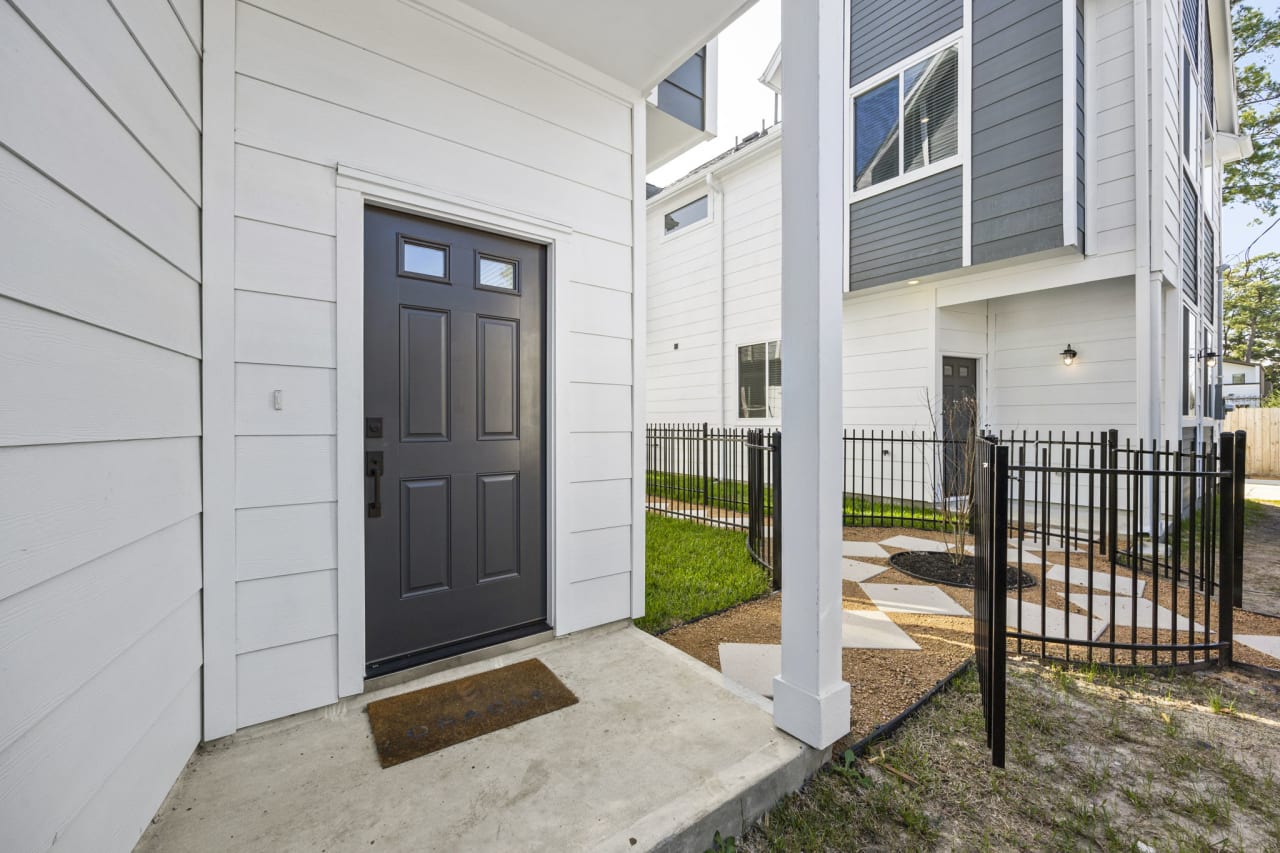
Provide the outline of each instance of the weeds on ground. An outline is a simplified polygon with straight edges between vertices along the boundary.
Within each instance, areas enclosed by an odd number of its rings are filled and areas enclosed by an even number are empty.
[[[847,850],[872,848],[887,850],[1137,850],[1139,842],[1157,850],[1280,850],[1280,801],[1275,756],[1280,755],[1280,691],[1259,689],[1245,695],[1217,675],[1126,672],[1103,667],[1053,668],[1022,662],[1011,665],[1008,686],[1007,770],[990,768],[975,674],[967,672],[893,736],[874,745],[860,758],[846,751],[798,793],[787,798],[738,842],[740,851]]]

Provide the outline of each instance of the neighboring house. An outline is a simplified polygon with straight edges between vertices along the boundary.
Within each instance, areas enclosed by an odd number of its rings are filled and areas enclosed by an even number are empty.
[[[1224,406],[1227,411],[1237,408],[1257,407],[1271,392],[1271,388],[1266,379],[1263,366],[1255,363],[1234,360],[1227,358],[1222,360],[1222,394]]]
[[[748,5],[739,0],[568,3],[501,0],[150,0],[142,2],[11,0],[0,16],[0,560],[0,850],[129,850],[199,742],[361,693],[367,676],[535,631],[570,632],[643,613],[643,367],[631,355],[645,317],[631,302],[643,289],[645,172],[706,136],[714,89],[714,36]]]
[[[1018,0],[855,0],[850,4],[847,159],[843,181],[848,209],[849,261],[844,286],[844,424],[857,427],[921,429],[937,423],[946,402],[976,395],[979,423],[990,429],[1121,430],[1124,435],[1174,439],[1205,434],[1216,426],[1213,354],[1220,350],[1220,183],[1224,164],[1247,153],[1249,142],[1239,136],[1227,0]],[[739,426],[783,423],[787,342],[781,340],[780,222],[782,122],[649,197],[647,417],[652,421],[696,421]],[[775,55],[760,80],[781,92],[783,57]]]

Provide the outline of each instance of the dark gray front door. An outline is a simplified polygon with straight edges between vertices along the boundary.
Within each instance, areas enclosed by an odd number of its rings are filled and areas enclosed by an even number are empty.
[[[366,655],[371,675],[493,641],[546,621],[546,595],[543,422],[545,247],[375,207],[365,213]]]
[[[977,424],[977,360],[968,358],[943,357],[943,420],[945,444],[944,461],[944,488],[946,497],[969,495],[971,475],[968,466],[972,458],[971,450]]]

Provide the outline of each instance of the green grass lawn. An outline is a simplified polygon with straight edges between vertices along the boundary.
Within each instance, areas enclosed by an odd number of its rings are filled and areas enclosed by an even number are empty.
[[[638,627],[650,633],[656,633],[706,614],[717,612],[764,594],[770,590],[770,577],[752,558],[747,550],[745,533],[649,513],[646,520],[646,616],[635,621]]]

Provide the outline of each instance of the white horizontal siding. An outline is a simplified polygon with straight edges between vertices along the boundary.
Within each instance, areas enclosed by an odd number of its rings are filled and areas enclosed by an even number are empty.
[[[550,294],[560,327],[547,335],[566,349],[554,354],[564,398],[551,400],[564,442],[556,456],[569,475],[559,534],[606,527],[623,529],[592,557],[622,573],[623,611],[629,613],[632,395],[632,132],[629,106],[435,12],[392,0],[374,0],[354,6],[344,0],[257,0],[236,5],[236,401],[237,721],[241,726],[332,702],[337,692],[336,588],[339,574],[336,516],[336,369],[336,167],[348,166],[572,228],[569,250],[552,259],[556,270],[572,281],[566,292]],[[577,596],[567,606],[558,595],[556,619],[580,627],[612,618],[616,600],[594,609],[594,598]],[[594,581],[596,565],[578,567],[578,552],[570,546],[560,572],[577,581]]]
[[[167,0],[51,3],[19,0],[0,7],[0,78],[0,335],[0,643],[0,850],[131,850],[198,741],[200,722],[200,244],[199,28],[185,29]]]
[[[927,429],[931,422],[929,408],[935,374],[936,349],[932,289],[913,288],[876,298],[853,298],[844,303],[844,424],[856,428]]]
[[[1136,231],[1134,130],[1135,108],[1133,9],[1129,0],[1103,0],[1095,6],[1091,42],[1086,49],[1090,64],[1088,75],[1091,91],[1087,103],[1086,131],[1093,137],[1093,159],[1087,177],[1086,200],[1094,231],[1092,243],[1086,247],[1090,255],[1105,255],[1134,250]]]

